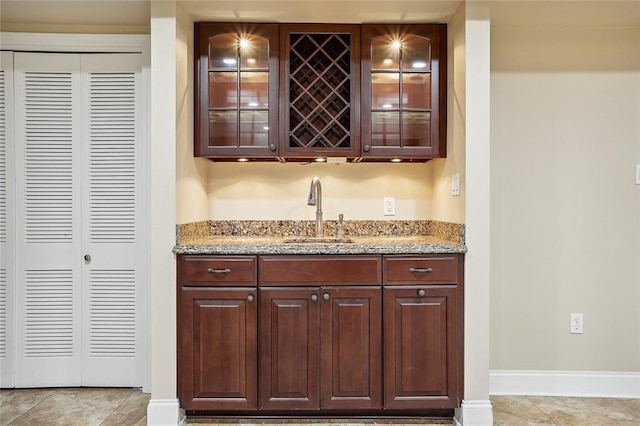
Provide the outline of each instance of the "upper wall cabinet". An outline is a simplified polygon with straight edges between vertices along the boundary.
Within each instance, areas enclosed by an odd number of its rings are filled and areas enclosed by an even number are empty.
[[[446,24],[403,25],[195,23],[195,155],[222,160],[292,160],[307,161],[318,158],[345,157],[351,161],[424,161],[446,155],[446,65],[447,42]]]
[[[280,138],[281,144],[280,155],[289,158],[299,159],[330,156],[355,158],[360,156],[360,125],[359,108],[360,72],[359,67],[360,25],[312,25],[292,24],[281,26],[281,113],[282,117]]]
[[[379,159],[422,160],[446,156],[446,54],[447,48],[446,25],[397,25],[362,25],[362,32],[362,155],[365,160]]]
[[[279,28],[278,24],[195,23],[195,155],[216,158],[276,158],[278,146],[278,66]]]

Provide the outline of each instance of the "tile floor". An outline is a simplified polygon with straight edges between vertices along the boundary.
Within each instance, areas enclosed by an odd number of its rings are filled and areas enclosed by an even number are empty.
[[[44,388],[42,389],[32,389],[0,390],[0,425],[25,426],[73,425],[84,426],[95,425],[105,426],[128,425],[146,425],[146,409],[150,395],[142,393],[139,389],[123,388]]]
[[[0,426],[41,426],[57,425],[84,426],[113,426],[118,425],[137,426],[146,424],[146,407],[150,396],[137,389],[108,388],[61,388],[57,389],[24,389],[0,391]],[[494,426],[550,425],[601,426],[640,426],[640,399],[573,398],[559,397],[491,397],[494,410]],[[418,421],[404,422],[355,419],[356,420],[332,420],[330,426],[347,425],[395,424],[427,426],[432,425],[452,424],[452,421]],[[231,423],[251,424],[249,420],[227,421],[189,418],[187,424],[222,424],[227,426]],[[303,423],[295,420],[280,421],[266,420],[258,422],[263,426],[278,425],[295,426]],[[314,426],[321,426],[326,420],[313,421]]]

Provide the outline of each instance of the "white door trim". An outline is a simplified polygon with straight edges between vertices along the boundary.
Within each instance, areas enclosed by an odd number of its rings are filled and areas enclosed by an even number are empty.
[[[0,278],[0,282],[5,281],[0,286],[4,285],[4,300],[0,301],[0,305],[4,304],[4,317],[0,319],[4,321],[4,347],[0,354],[0,388],[11,388],[15,386],[15,374],[16,316],[15,309],[16,291],[15,280],[16,260],[15,251],[16,247],[15,228],[16,224],[15,170],[14,113],[14,77],[13,52],[2,51],[0,55],[0,66],[3,72],[4,86],[4,121],[5,203],[5,238],[3,242],[0,237],[0,270],[4,270],[4,276]],[[2,313],[0,308],[0,317]]]
[[[150,35],[110,34],[72,34],[0,32],[0,50],[32,52],[122,53],[142,53],[142,91],[144,95],[141,104],[143,119],[141,124],[142,128],[141,142],[142,176],[141,186],[143,195],[141,200],[142,216],[140,234],[143,249],[145,253],[150,253],[150,226],[151,222],[150,211],[150,168],[149,159],[151,155],[150,132],[149,126],[150,120]],[[143,319],[139,328],[142,335],[141,360],[143,391],[149,393],[151,389],[151,360],[149,335],[151,331],[150,316],[150,260],[145,258],[141,270],[141,291],[142,297],[140,314]]]

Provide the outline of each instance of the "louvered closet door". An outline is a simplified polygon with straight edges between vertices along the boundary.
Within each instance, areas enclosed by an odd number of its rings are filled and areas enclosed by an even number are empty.
[[[80,56],[75,54],[48,54],[14,53],[15,77],[16,205],[16,319],[17,323],[15,387],[50,386],[76,386],[81,384],[81,348],[80,344],[81,306],[81,270],[80,137]]]
[[[140,239],[140,97],[141,55],[47,54],[15,53],[16,123],[17,298],[16,387],[53,386],[141,386],[139,317],[141,260]]]
[[[83,256],[91,256],[83,262],[82,273],[83,279],[82,384],[92,386],[137,386],[141,385],[140,347],[141,337],[137,331],[141,255],[140,242],[140,210],[139,206],[141,177],[140,168],[140,79],[141,55],[128,54],[124,55],[83,55],[81,60],[83,104],[82,125],[82,188],[82,223]]]
[[[14,240],[15,218],[13,207],[15,203],[15,189],[13,166],[13,104],[13,52],[0,52],[0,388],[14,387],[15,309],[14,297],[15,287],[15,244]]]

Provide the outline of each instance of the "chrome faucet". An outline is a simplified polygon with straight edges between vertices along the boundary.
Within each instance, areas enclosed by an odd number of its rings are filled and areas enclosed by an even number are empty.
[[[316,211],[316,237],[320,238],[324,236],[323,234],[322,201],[322,191],[320,179],[317,177],[313,177],[311,184],[307,204],[313,206],[317,206]]]

